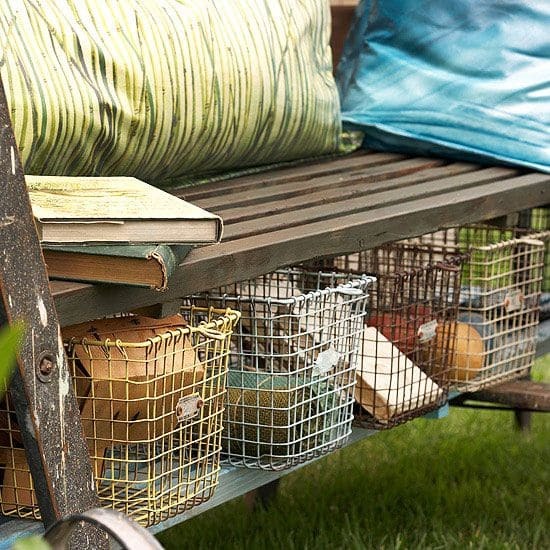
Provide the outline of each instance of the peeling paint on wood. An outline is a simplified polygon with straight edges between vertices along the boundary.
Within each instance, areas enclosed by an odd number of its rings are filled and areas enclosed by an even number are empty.
[[[80,424],[78,406],[72,391],[66,358],[62,346],[57,318],[35,227],[22,169],[17,153],[4,93],[0,82],[0,186],[1,190],[0,211],[0,233],[2,238],[3,260],[0,264],[0,322],[24,320],[26,328],[10,390],[36,490],[40,512],[47,526],[60,518],[98,506],[98,500],[94,490],[92,471],[87,447]],[[76,535],[71,548],[107,548],[105,536],[94,529],[87,528]],[[45,360],[54,364],[49,368],[43,368]]]
[[[43,327],[46,327],[48,323],[48,316],[46,308],[44,304],[44,302],[41,296],[39,295],[38,297],[37,304],[40,316],[40,319]]]
[[[0,228],[5,227],[6,227],[13,224],[15,221],[15,216],[6,215],[1,219],[0,220]]]
[[[10,146],[10,153],[11,167],[12,175],[16,176],[16,156],[15,151],[13,146]]]

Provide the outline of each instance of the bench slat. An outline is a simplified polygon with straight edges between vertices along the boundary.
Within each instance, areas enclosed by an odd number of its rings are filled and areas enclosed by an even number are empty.
[[[224,192],[235,191],[243,191],[247,189],[254,189],[261,185],[289,183],[295,181],[307,181],[319,177],[341,173],[346,173],[355,170],[387,164],[410,158],[404,155],[389,153],[374,153],[361,151],[349,155],[328,160],[306,162],[297,166],[268,171],[264,171],[254,174],[222,181],[216,181],[173,191],[175,195],[190,201],[212,197],[219,197],[221,187]]]

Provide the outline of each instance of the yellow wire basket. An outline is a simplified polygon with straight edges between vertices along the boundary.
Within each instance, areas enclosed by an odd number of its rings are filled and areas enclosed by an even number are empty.
[[[96,321],[65,328],[63,336],[75,392],[88,445],[101,505],[121,511],[145,526],[153,525],[208,500],[216,487],[220,468],[221,435],[231,334],[241,314],[229,309],[201,308],[190,306],[182,310],[182,314],[159,320],[138,316],[126,316]],[[0,506],[3,514],[39,518],[39,511],[18,427],[8,393],[0,412],[0,462],[3,472]]]

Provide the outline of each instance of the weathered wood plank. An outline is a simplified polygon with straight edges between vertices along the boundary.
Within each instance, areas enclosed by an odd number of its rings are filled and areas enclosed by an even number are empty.
[[[0,323],[24,321],[26,330],[17,360],[18,367],[13,376],[10,389],[42,517],[47,527],[58,519],[99,505],[87,447],[79,418],[78,406],[72,390],[67,362],[59,332],[59,327],[53,300],[48,287],[48,280],[14,137],[3,87],[0,81],[0,185],[3,191],[0,206]],[[107,539],[90,527],[81,532],[76,543],[78,548],[107,548]]]
[[[287,183],[295,181],[307,181],[314,178],[339,173],[346,173],[352,170],[377,166],[394,162],[407,158],[405,155],[390,153],[380,153],[361,151],[359,152],[329,160],[308,162],[303,165],[295,166],[273,170],[222,181],[218,181],[176,190],[174,195],[193,201],[219,196],[221,190],[234,192],[257,188],[258,186]]]
[[[496,386],[463,396],[465,400],[502,404],[514,408],[545,412],[550,412],[550,384],[546,383],[539,383],[528,380],[517,380],[503,383]]]
[[[184,513],[169,519],[159,524],[149,527],[148,531],[152,533],[159,533],[184,521],[235,498],[299,469],[312,462],[306,462],[287,470],[269,471],[241,468],[230,466],[223,467],[219,477],[219,486],[211,499],[204,503],[194,507]],[[11,550],[13,543],[22,536],[41,535],[44,531],[39,522],[28,520],[13,519],[1,526],[0,550]],[[343,446],[348,446],[380,432],[359,428],[354,428],[349,439]]]
[[[513,209],[525,209],[550,202],[550,176],[532,173],[530,177],[515,178],[512,186],[509,181],[494,181],[462,189],[458,188],[435,196],[411,200],[406,197],[399,203],[303,225],[298,228],[285,228],[194,250],[188,256],[174,275],[166,292],[161,295],[157,292],[120,286],[78,285],[52,283],[61,322],[65,325],[108,314],[171,300],[198,291],[259,275],[280,267],[315,257],[347,253],[407,237],[462,223],[469,223],[502,215]]]
[[[318,177],[306,182],[300,180],[287,183],[272,185],[263,185],[249,190],[232,193],[225,189],[223,193],[209,199],[204,199],[196,202],[206,209],[219,209],[251,206],[269,201],[276,201],[292,197],[301,196],[306,197],[311,191],[335,188],[344,188],[353,183],[367,183],[387,181],[426,169],[447,164],[439,159],[419,159],[408,159],[346,173],[333,174],[329,176]]]

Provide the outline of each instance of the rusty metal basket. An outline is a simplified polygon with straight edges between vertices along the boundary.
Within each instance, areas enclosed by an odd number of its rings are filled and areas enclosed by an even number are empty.
[[[100,320],[63,329],[64,341],[101,504],[121,511],[146,526],[160,522],[207,500],[212,496],[220,470],[221,432],[231,334],[239,318],[239,312],[191,306],[183,310],[183,314],[160,320],[131,316]],[[0,506],[3,514],[39,518],[36,498],[17,424],[8,393],[0,412],[0,463],[3,470]]]
[[[355,365],[354,361],[366,311],[367,287],[373,281],[365,277],[350,281],[347,277],[331,274],[311,273],[298,269],[285,269],[255,279],[208,292],[202,297],[210,306],[235,308],[242,312],[241,322],[235,333],[228,377],[228,399],[223,438],[224,453],[230,463],[235,465],[272,470],[283,469],[326,453],[343,445],[351,432]]]
[[[372,289],[357,371],[355,422],[360,426],[373,429],[386,429],[443,406],[447,399],[449,384],[451,345],[455,333],[458,302],[457,295],[460,283],[460,266],[465,256],[457,254],[434,258],[429,247],[395,243],[351,254],[325,259],[320,262],[323,267],[355,275],[365,273],[377,277]]]
[[[513,228],[502,228],[479,225],[452,228],[415,238],[414,242],[430,246],[432,254],[441,255],[464,250],[469,253],[469,259],[463,266],[459,302],[457,346],[451,380],[454,388],[460,391],[474,391],[510,379],[521,377],[528,373],[534,361],[545,244],[549,242],[550,232],[536,232]]]

